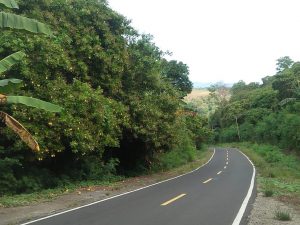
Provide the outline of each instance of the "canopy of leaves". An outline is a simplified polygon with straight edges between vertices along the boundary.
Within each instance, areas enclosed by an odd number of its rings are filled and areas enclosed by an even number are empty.
[[[165,76],[171,83],[175,88],[181,92],[183,97],[190,93],[191,92],[193,87],[192,83],[189,79],[188,77],[189,73],[189,70],[187,65],[181,62],[176,62],[178,61],[174,60],[169,61],[163,60],[163,65],[162,63],[163,69],[163,76]]]

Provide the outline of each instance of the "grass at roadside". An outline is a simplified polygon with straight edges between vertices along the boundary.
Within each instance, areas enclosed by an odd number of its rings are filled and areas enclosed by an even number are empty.
[[[37,192],[26,194],[11,195],[3,196],[0,197],[0,207],[11,207],[29,205],[30,203],[37,202],[42,202],[49,201],[56,198],[61,195],[71,193],[79,189],[92,187],[93,186],[108,186],[113,187],[117,181],[116,179],[115,182],[91,181],[86,181],[70,184],[63,187],[59,187],[57,188],[44,190]]]
[[[159,180],[163,180],[167,178],[167,177],[171,177],[186,173],[198,168],[200,166],[206,163],[211,157],[213,153],[213,151],[208,151],[208,149],[209,148],[205,147],[204,150],[198,151],[196,152],[195,159],[191,162],[185,164],[159,173],[161,176]]]
[[[276,196],[280,198],[295,204],[298,205],[300,201],[300,160],[295,155],[289,154],[285,154],[282,150],[275,146],[267,145],[263,145],[248,143],[233,143],[231,144],[225,144],[222,146],[233,147],[238,148],[244,152],[252,161],[255,165],[258,171],[258,183],[259,187],[263,193],[267,196]],[[289,201],[289,199],[293,199],[293,201]]]
[[[125,179],[122,177],[118,177],[120,178],[110,182],[96,181],[88,181],[70,184],[63,187],[52,189],[42,191],[29,194],[24,194],[9,196],[4,196],[0,197],[0,207],[11,207],[28,205],[35,202],[41,202],[50,201],[62,195],[74,192],[77,190],[90,188],[91,189],[96,186],[99,187],[104,186],[111,189],[120,190],[122,187],[122,182],[118,181]],[[193,161],[169,170],[163,171],[151,172],[145,177],[155,176],[155,182],[156,182],[185,173],[197,168],[208,161],[212,154],[212,151],[208,151],[207,146],[202,150],[196,152],[195,157]]]

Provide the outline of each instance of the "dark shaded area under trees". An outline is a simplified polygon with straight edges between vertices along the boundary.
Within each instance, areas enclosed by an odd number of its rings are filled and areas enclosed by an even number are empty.
[[[28,55],[23,61],[2,76],[1,79],[14,77],[24,80],[25,86],[16,94],[25,94],[58,104],[65,109],[61,114],[55,114],[18,105],[4,106],[5,110],[22,122],[38,141],[42,150],[38,153],[34,153],[9,130],[1,126],[0,145],[0,195],[7,194],[26,193],[59,186],[71,182],[86,180],[113,180],[118,175],[130,174],[154,169],[169,168],[176,164],[179,157],[182,163],[193,160],[196,149],[211,136],[211,132],[206,128],[207,120],[197,114],[188,112],[181,98],[192,90],[192,84],[188,78],[188,67],[181,62],[164,60],[164,54],[152,41],[151,36],[140,34],[130,26],[130,22],[124,17],[113,11],[104,0],[72,0],[68,1],[58,0],[28,0],[19,2],[18,14],[34,18],[49,25],[55,36],[49,37],[5,30],[0,32],[0,59],[21,49]]]

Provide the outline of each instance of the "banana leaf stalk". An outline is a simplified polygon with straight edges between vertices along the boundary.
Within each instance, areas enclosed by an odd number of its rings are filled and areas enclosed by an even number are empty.
[[[14,118],[6,113],[1,111],[0,112],[0,117],[5,124],[5,125],[11,129],[17,134],[19,135],[19,136],[32,150],[37,152],[40,151],[40,148],[38,143],[31,134],[27,131],[25,127]]]

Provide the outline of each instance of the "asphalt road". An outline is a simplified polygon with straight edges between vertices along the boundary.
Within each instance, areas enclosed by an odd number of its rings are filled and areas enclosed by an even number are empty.
[[[253,187],[255,170],[251,163],[243,154],[236,150],[230,149],[216,149],[215,153],[209,162],[201,168],[183,176],[123,195],[75,209],[62,213],[27,223],[26,224],[55,225],[120,225],[231,225],[246,224],[246,220],[249,204],[248,200],[253,195]]]

